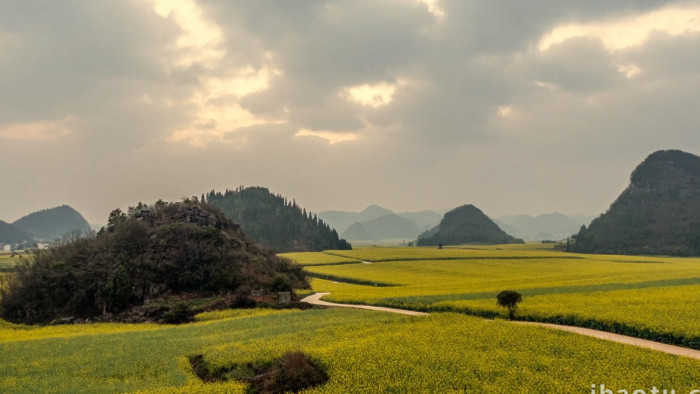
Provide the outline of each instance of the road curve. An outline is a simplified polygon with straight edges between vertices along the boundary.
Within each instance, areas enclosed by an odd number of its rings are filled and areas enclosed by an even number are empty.
[[[605,340],[654,350],[678,356],[686,357],[700,360],[700,351],[693,349],[676,346],[613,333],[585,328],[572,326],[559,325],[547,323],[531,322],[514,321],[515,324],[536,326],[570,332]],[[340,304],[320,300],[323,297],[331,293],[316,293],[302,299],[301,302],[306,302],[313,305],[349,308],[372,310],[415,316],[424,316],[429,313],[400,309],[356,304]]]
[[[314,305],[336,307],[350,308],[372,310],[415,316],[423,316],[428,315],[427,313],[415,311],[392,308],[365,305],[351,304],[341,304],[322,301],[320,298],[331,293],[316,293],[302,299],[301,302],[305,302]]]
[[[535,322],[525,322],[517,321],[513,323],[524,325],[531,325],[575,333],[588,336],[620,343],[650,349],[655,350],[674,355],[692,358],[700,360],[700,351],[698,350],[671,345],[663,343],[602,331],[592,329],[573,326],[569,326]]]

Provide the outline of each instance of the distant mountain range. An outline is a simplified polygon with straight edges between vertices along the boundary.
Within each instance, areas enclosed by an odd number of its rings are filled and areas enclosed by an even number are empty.
[[[567,216],[556,211],[555,213],[542,214],[534,217],[529,215],[510,215],[502,216],[494,220],[504,231],[516,237],[521,238],[527,241],[560,240],[567,238],[579,231],[582,225],[588,225],[596,217],[583,215]]]
[[[371,240],[373,241],[385,239],[393,239],[414,240],[421,231],[415,222],[411,220],[393,213],[389,213],[366,221],[353,223],[342,235],[343,238],[351,240]]]
[[[677,150],[656,151],[648,157],[632,172],[630,184],[612,204],[607,212],[593,221],[588,228],[584,228],[577,234],[574,251],[588,253],[700,255],[700,157]]]
[[[50,242],[63,237],[72,233],[85,233],[90,231],[91,227],[85,219],[78,211],[67,205],[57,207],[43,210],[32,213],[21,218],[11,224],[0,221],[0,244],[29,244],[39,241]]]
[[[440,223],[446,210],[435,211],[430,210],[396,213],[386,208],[376,205],[371,205],[360,212],[332,211],[321,212],[318,216],[341,234],[344,239],[355,241],[400,240],[398,239],[414,240],[424,231],[432,229]],[[505,232],[515,237],[528,241],[559,240],[564,239],[578,232],[582,225],[588,225],[595,216],[580,215],[570,216],[559,213],[550,213],[536,216],[524,215],[506,215],[492,220]],[[408,219],[407,223],[396,218]]]
[[[496,244],[523,243],[522,239],[517,239],[509,235],[490,219],[479,209],[472,205],[463,205],[452,210],[446,213],[438,226],[420,235],[417,242],[419,246],[449,245],[470,244]]]
[[[428,210],[416,212],[407,212],[397,213],[377,205],[371,205],[360,212],[332,211],[326,211],[319,213],[318,217],[341,233],[342,237],[350,241],[405,240],[415,240],[420,233],[437,225],[440,221],[445,211],[434,211]]]
[[[327,223],[339,233],[342,234],[354,223],[359,223],[373,219],[394,212],[390,210],[376,205],[371,205],[360,212],[334,211],[325,211],[318,214],[319,218]]]

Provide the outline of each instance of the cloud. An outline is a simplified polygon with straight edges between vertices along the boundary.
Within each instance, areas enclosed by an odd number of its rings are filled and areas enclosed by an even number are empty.
[[[171,18],[181,30],[181,34],[177,39],[173,49],[176,53],[177,59],[174,66],[185,67],[195,65],[200,65],[213,69],[225,55],[221,47],[222,33],[219,27],[211,23],[203,16],[200,8],[194,0],[152,0],[155,12],[162,17]]]
[[[55,140],[73,133],[69,125],[70,125],[72,118],[70,115],[65,118],[60,120],[38,121],[33,122],[9,124],[0,130],[0,136],[7,139],[30,141],[40,141]]]
[[[486,212],[601,211],[624,185],[633,165],[653,150],[669,147],[700,151],[697,135],[700,118],[692,105],[700,101],[700,29],[697,2],[644,0],[505,1],[447,0],[307,0],[302,2],[237,0],[152,0],[39,2],[8,0],[0,16],[0,167],[12,185],[33,178],[33,183],[0,195],[0,220],[8,214],[78,200],[99,219],[116,206],[247,184],[262,184],[309,204],[309,209],[360,209],[368,203],[382,203],[395,209],[440,208],[470,202],[483,204]]]
[[[313,137],[320,138],[327,141],[331,144],[335,144],[343,142],[359,140],[360,136],[354,133],[347,133],[328,131],[315,131],[306,129],[302,129],[295,134],[295,137]]]
[[[365,106],[376,108],[389,104],[393,99],[398,84],[390,84],[382,82],[373,85],[365,84],[347,87],[343,89],[340,94]]]
[[[671,36],[677,36],[700,31],[700,5],[690,3],[690,4],[673,5],[640,14],[604,21],[597,21],[581,24],[566,24],[555,27],[552,31],[539,40],[538,49],[543,52],[548,50],[554,45],[576,37],[594,37],[600,40],[608,50],[613,51],[642,45],[653,33],[662,32]]]

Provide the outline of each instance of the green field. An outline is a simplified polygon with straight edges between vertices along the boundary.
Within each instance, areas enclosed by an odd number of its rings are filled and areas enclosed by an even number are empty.
[[[700,259],[571,254],[550,250],[534,250],[531,245],[507,249],[498,247],[479,249],[389,248],[372,248],[349,251],[331,251],[327,253],[376,262],[372,264],[355,264],[307,266],[306,270],[314,277],[313,286],[315,291],[333,293],[324,299],[337,302],[381,305],[428,311],[452,311],[488,317],[506,314],[495,302],[496,293],[512,288],[525,296],[517,315],[520,319],[543,321],[591,327],[693,347],[700,348],[700,273]]]
[[[12,255],[11,253],[7,253],[3,252],[5,253],[0,254],[0,273],[10,271],[14,266],[18,264],[20,260],[20,256],[16,255]]]
[[[489,321],[459,314],[436,314],[425,317],[411,317],[370,311],[319,309],[304,311],[268,311],[218,312],[201,317],[201,322],[180,326],[108,324],[35,328],[0,324],[0,392],[240,392],[244,387],[238,383],[202,383],[192,373],[187,360],[189,355],[202,354],[215,367],[230,367],[238,364],[272,359],[289,350],[303,350],[327,368],[331,381],[311,392],[469,392],[490,393],[517,392],[590,392],[590,385],[603,383],[608,387],[629,388],[658,386],[688,392],[700,382],[700,361],[687,359],[542,328],[518,326],[504,321]]]
[[[308,252],[300,252],[296,253],[292,253],[280,254],[279,256],[290,258],[296,262],[301,263],[305,266],[326,265],[351,264],[360,263],[360,260],[353,258],[333,255],[328,253]]]
[[[416,317],[372,311],[340,309],[282,310],[226,310],[199,315],[195,323],[178,326],[147,324],[99,324],[38,327],[0,323],[0,392],[243,392],[246,386],[240,382],[204,383],[193,374],[187,357],[202,353],[213,370],[272,360],[288,351],[303,350],[327,369],[330,382],[307,392],[340,393],[408,392],[543,393],[590,393],[593,384],[617,390],[673,389],[682,394],[700,388],[700,361],[539,327],[517,325],[502,319],[486,320],[479,316],[506,315],[495,304],[495,294],[504,289],[518,289],[525,297],[517,313],[520,318],[555,321],[631,329],[637,334],[666,335],[665,340],[693,340],[700,337],[700,318],[697,307],[700,295],[700,259],[575,255],[550,250],[551,245],[531,244],[515,246],[473,247],[443,249],[413,248],[377,248],[284,255],[306,265],[310,274],[332,278],[311,280],[314,291],[332,291],[327,300],[397,306],[439,312]]]

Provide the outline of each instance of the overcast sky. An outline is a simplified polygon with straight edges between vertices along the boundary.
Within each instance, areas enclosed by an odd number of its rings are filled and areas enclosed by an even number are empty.
[[[628,183],[632,169],[654,150],[674,148],[700,154],[700,1],[590,0],[555,1],[481,0],[1,0],[0,27],[0,219],[11,221],[33,211],[68,203],[93,222],[104,223],[110,210],[160,199],[173,201],[215,189],[260,185],[293,199],[310,210],[360,210],[373,202],[397,211],[450,208],[471,202],[490,216],[552,212],[598,214],[604,212]]]

